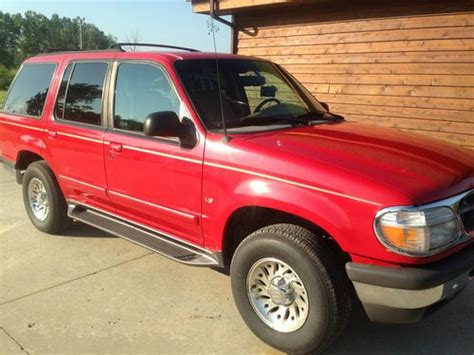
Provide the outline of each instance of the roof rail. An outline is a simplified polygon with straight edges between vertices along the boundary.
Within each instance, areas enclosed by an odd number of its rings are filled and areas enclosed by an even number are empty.
[[[99,49],[90,49],[70,48],[50,48],[46,50],[46,54],[62,52],[66,53],[73,52],[101,52],[114,50],[116,51],[121,50],[117,48]]]
[[[142,43],[132,43],[125,42],[121,43],[117,43],[111,46],[110,48],[112,49],[116,49],[124,51],[122,47],[123,46],[132,46],[149,47],[153,47],[166,48],[182,50],[192,52],[199,52],[199,50],[184,47],[169,45],[162,44]]]
[[[50,48],[46,50],[46,53],[65,52],[70,51],[81,51],[81,49],[77,48]]]

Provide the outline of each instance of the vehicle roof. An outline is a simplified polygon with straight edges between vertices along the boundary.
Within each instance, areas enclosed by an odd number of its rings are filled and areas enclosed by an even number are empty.
[[[219,59],[254,59],[263,60],[260,58],[233,54],[206,52],[167,51],[138,51],[132,52],[113,50],[97,50],[95,51],[81,51],[59,52],[41,54],[28,58],[25,63],[58,61],[66,59],[69,60],[80,60],[111,59],[115,58],[122,59],[135,59],[169,61],[167,62],[173,63],[180,60],[197,59],[215,59],[216,57]]]

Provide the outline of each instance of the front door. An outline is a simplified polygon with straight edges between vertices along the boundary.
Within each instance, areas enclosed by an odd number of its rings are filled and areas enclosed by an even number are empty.
[[[169,235],[181,238],[197,244],[202,244],[201,221],[201,183],[203,152],[203,143],[198,143],[194,148],[188,149],[180,146],[178,139],[167,139],[144,136],[143,131],[143,124],[146,117],[152,112],[175,111],[181,119],[182,103],[165,69],[157,64],[125,61],[116,63],[112,83],[114,94],[111,106],[113,121],[105,136],[105,162],[109,196],[121,216]]]

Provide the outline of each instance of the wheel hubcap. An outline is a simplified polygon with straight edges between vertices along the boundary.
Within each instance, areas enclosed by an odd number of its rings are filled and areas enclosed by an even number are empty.
[[[36,219],[40,221],[44,221],[47,217],[49,212],[49,203],[46,189],[42,181],[37,178],[32,178],[29,183],[28,188],[28,198],[30,207],[32,212]]]
[[[274,258],[265,258],[257,261],[250,270],[247,277],[247,292],[249,300],[256,313],[262,321],[275,330],[286,333],[298,330],[305,322],[307,318],[309,309],[309,304],[306,290],[304,285],[300,278],[296,273],[289,265],[282,261]]]

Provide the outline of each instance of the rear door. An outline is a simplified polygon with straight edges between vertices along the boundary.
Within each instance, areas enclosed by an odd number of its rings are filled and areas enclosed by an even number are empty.
[[[47,127],[49,152],[52,159],[54,169],[67,198],[101,208],[110,208],[110,202],[106,193],[106,182],[103,152],[103,143],[105,131],[105,126],[103,118],[103,99],[108,75],[111,65],[111,61],[79,61],[67,63],[64,67],[62,78],[55,104],[53,116]]]
[[[165,68],[154,62],[121,61],[116,63],[111,83],[112,101],[109,108],[111,112],[110,127],[105,136],[105,161],[110,198],[119,214],[126,218],[160,231],[198,244],[202,244],[202,237],[200,221],[201,207],[201,188],[203,149],[203,138],[194,148],[185,148],[181,146],[178,139],[168,139],[144,136],[143,131],[143,124],[146,117],[152,112],[175,111],[182,120],[185,110],[183,104]]]

